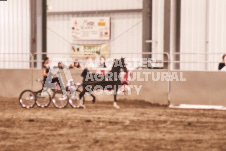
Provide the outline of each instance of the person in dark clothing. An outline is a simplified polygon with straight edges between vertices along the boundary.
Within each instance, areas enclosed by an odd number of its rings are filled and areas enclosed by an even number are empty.
[[[105,62],[105,57],[101,56],[100,59],[100,63],[99,68],[107,68]]]
[[[63,69],[64,68],[62,62],[58,62],[58,67],[59,69]]]
[[[225,67],[226,63],[226,55],[225,53],[222,57],[222,61],[223,60],[220,64],[219,62],[218,70],[221,70]]]
[[[77,69],[81,68],[79,61],[75,61],[73,66],[72,63],[69,67],[69,69]]]
[[[50,73],[50,68],[48,64],[49,64],[49,59],[47,56],[44,60],[43,66],[42,68],[43,82],[44,82],[43,87],[44,87],[47,82],[47,87],[48,85],[48,83],[56,83],[60,86],[61,86],[60,83],[61,83],[63,84],[61,79],[59,74],[58,77],[52,77],[55,75],[48,75],[52,73]],[[61,88],[63,91],[64,89],[63,87],[63,89]]]
[[[47,56],[44,60],[43,66],[42,69],[43,81],[45,82],[47,78],[48,74],[50,70],[50,68],[48,64],[49,64],[49,59]]]

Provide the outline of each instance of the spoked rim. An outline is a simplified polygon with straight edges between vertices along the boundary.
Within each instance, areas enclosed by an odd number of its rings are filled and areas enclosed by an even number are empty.
[[[36,105],[41,108],[46,108],[50,105],[51,101],[51,96],[48,91],[38,91],[40,92],[36,93]]]
[[[23,108],[28,108],[26,109],[30,108],[33,108],[36,102],[35,99],[35,94],[30,90],[26,90],[24,91],[20,94],[19,101],[21,105]]]
[[[69,104],[70,104],[72,108],[85,108],[83,104],[85,100],[84,99],[84,95],[80,100],[79,96],[81,92],[82,91],[77,90],[73,92],[71,92],[69,99]]]
[[[55,107],[60,109],[65,108],[68,104],[69,99],[67,95],[65,95],[61,92],[55,92],[53,96],[52,101]]]

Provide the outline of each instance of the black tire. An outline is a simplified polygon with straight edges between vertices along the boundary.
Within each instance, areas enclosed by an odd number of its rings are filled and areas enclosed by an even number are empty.
[[[76,90],[76,91],[71,93],[69,99],[69,104],[70,104],[72,108],[81,108],[81,104],[84,105],[85,99],[84,95],[80,100],[79,96],[81,92],[80,90]]]
[[[34,107],[36,103],[35,99],[35,95],[33,91],[29,90],[25,90],[22,92],[21,93],[19,97],[19,102],[23,108],[28,108],[26,109],[32,108]]]
[[[41,90],[37,92],[35,97],[36,103],[37,106],[41,108],[46,108],[50,105],[51,101],[51,96],[49,92],[47,91],[43,91]]]
[[[54,92],[53,96],[52,101],[55,107],[59,109],[66,108],[68,104],[69,100],[68,96],[63,94],[63,93],[61,90],[60,92],[58,91],[56,92]]]

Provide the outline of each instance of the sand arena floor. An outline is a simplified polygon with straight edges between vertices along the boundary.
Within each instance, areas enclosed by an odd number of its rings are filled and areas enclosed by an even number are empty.
[[[46,109],[41,109],[37,107],[30,109],[24,109],[20,107],[17,99],[0,98],[0,151],[16,151],[27,150],[31,151],[40,150],[52,151],[73,150],[96,151],[101,150],[105,151],[112,150],[118,151],[123,150],[130,151],[136,151],[140,150],[145,151],[162,151],[166,150],[173,151],[187,150],[192,151],[222,151],[226,150],[226,111],[206,110],[176,109],[172,109],[165,107],[154,106],[149,103],[138,101],[119,101],[120,110],[113,109],[112,102],[98,102],[94,104],[87,102],[85,110],[77,109],[73,109],[69,106],[65,109],[55,109],[52,105]]]

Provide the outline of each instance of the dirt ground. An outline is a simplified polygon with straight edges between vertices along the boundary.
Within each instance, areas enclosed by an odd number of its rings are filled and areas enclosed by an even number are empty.
[[[20,107],[17,99],[0,98],[0,151],[19,151],[23,150],[34,151],[38,150],[43,151],[54,151],[73,150],[96,151],[100,150],[107,151],[113,150],[118,151],[123,150],[130,151],[164,151],[162,150],[177,151],[185,150],[194,151],[221,151],[226,150],[226,111],[206,110],[170,109],[166,107],[159,107],[140,101],[119,101],[120,110],[113,109],[112,102],[98,102],[94,104],[87,102],[86,106],[87,108],[83,110],[79,109],[73,109],[69,106],[65,109],[55,109],[52,105],[46,109],[41,109],[37,107],[30,109],[24,109]]]

